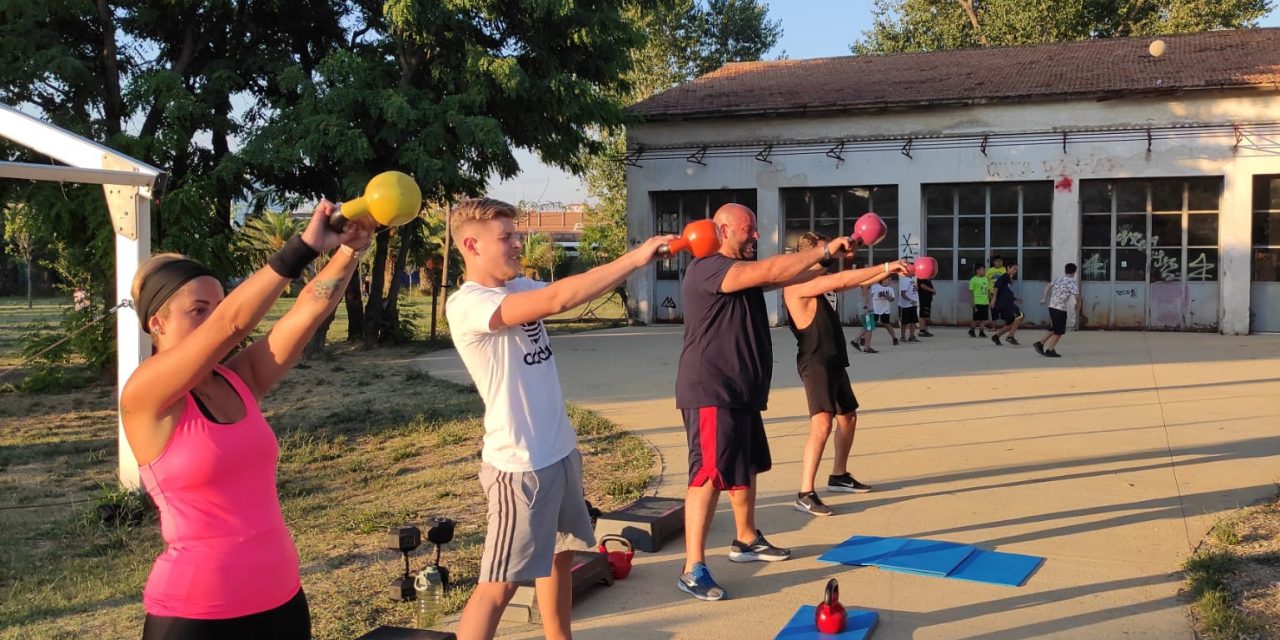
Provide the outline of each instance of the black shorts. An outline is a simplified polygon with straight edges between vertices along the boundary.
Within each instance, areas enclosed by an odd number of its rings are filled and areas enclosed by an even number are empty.
[[[989,312],[989,306],[985,305],[973,305],[972,319],[975,321],[986,321],[990,319]]]
[[[176,617],[145,615],[142,640],[219,640],[233,637],[237,640],[266,640],[283,639],[309,640],[311,636],[311,623],[308,604],[304,593],[300,588],[296,595],[283,605],[270,610],[245,616],[227,619],[196,619]]]
[[[900,307],[899,314],[900,320],[903,325],[918,323],[917,307]]]
[[[879,326],[891,326],[893,323],[890,313],[885,313],[881,314],[877,314],[875,317],[877,322]]]
[[[919,318],[924,319],[931,319],[931,302],[926,302],[922,300],[919,309]]]
[[[1012,305],[999,306],[995,308],[995,316],[997,320],[1001,320],[1007,324],[1011,324],[1024,316],[1021,311],[1016,305]]]
[[[1055,335],[1061,336],[1065,334],[1067,322],[1067,311],[1053,308],[1049,308],[1049,312],[1051,328],[1051,332]]]
[[[839,415],[855,413],[859,405],[853,392],[846,368],[837,364],[814,363],[798,364],[798,372],[804,387],[810,416],[820,413]]]
[[[744,489],[750,487],[753,474],[767,472],[771,467],[771,457],[760,411],[750,410],[703,407],[698,409],[682,409],[689,447],[689,486],[703,486],[709,481],[718,489]]]

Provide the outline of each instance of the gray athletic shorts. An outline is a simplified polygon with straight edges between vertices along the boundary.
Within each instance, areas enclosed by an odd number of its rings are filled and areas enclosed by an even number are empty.
[[[482,464],[479,479],[488,501],[488,524],[479,577],[480,582],[526,582],[550,575],[554,555],[562,551],[591,549],[596,543],[584,496],[581,455],[576,449],[564,458],[544,468],[526,472],[503,472],[486,463]]]

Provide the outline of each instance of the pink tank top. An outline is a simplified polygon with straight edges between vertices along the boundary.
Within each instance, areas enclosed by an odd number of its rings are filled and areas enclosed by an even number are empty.
[[[144,607],[149,614],[199,619],[222,619],[238,617],[273,609],[289,601],[300,589],[298,554],[283,519],[276,487],[276,470],[279,446],[254,397],[236,374],[220,365],[214,369],[232,384],[245,407],[245,418],[233,424],[219,424],[206,417],[188,392],[183,413],[163,453],[149,464],[140,466],[141,480],[158,507],[163,537],[167,546],[155,562],[144,591]]]

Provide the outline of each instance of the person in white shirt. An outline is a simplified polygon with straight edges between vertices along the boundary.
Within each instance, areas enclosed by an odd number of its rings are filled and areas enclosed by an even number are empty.
[[[902,338],[907,342],[919,342],[916,333],[918,322],[918,311],[919,297],[915,279],[916,278],[903,274],[898,276],[900,296],[898,302]]]
[[[1078,315],[1081,310],[1082,302],[1078,281],[1076,277],[1077,265],[1069,262],[1065,267],[1065,275],[1057,278],[1047,285],[1042,295],[1041,304],[1048,303],[1051,326],[1041,339],[1033,344],[1034,350],[1047,357],[1061,357],[1056,350],[1056,346],[1066,331],[1068,305],[1075,299],[1075,308]]]
[[[870,298],[872,312],[874,323],[868,329],[864,323],[864,329],[867,329],[864,343],[862,350],[867,353],[877,353],[875,349],[870,348],[871,338],[877,325],[884,327],[890,335],[893,345],[899,345],[899,340],[894,330],[895,326],[891,317],[892,303],[897,299],[893,287],[883,282],[877,282],[870,287],[867,294]]]
[[[466,267],[465,283],[447,300],[447,314],[453,341],[486,406],[480,482],[488,499],[488,524],[478,583],[461,616],[457,636],[464,640],[494,637],[501,614],[521,582],[533,580],[546,637],[558,640],[570,637],[571,573],[574,549],[589,549],[595,540],[583,493],[581,457],[576,448],[576,436],[566,414],[553,352],[542,319],[586,303],[621,284],[632,272],[650,263],[672,236],[654,237],[612,262],[550,284],[520,278],[522,241],[513,224],[518,213],[514,206],[488,197],[461,202],[451,213],[450,228]]]

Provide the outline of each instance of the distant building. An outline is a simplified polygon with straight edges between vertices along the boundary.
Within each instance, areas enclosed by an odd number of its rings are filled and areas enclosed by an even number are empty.
[[[1168,48],[1158,57],[1149,52],[1153,37],[888,55],[735,63],[647,99],[628,109],[642,121],[627,128],[627,223],[631,239],[679,232],[688,221],[709,216],[724,202],[742,202],[757,211],[762,258],[793,249],[801,233],[847,234],[858,215],[875,210],[888,223],[890,238],[856,257],[861,263],[927,254],[940,261],[932,317],[943,324],[967,322],[970,308],[966,283],[974,268],[996,254],[1020,264],[1027,319],[1043,324],[1048,314],[1037,302],[1044,285],[1072,261],[1081,267],[1085,313],[1090,327],[1211,330],[1231,334],[1280,330],[1280,29],[1244,29],[1162,37]],[[681,319],[680,284],[688,258],[684,253],[630,277],[632,315],[645,323]],[[858,296],[845,295],[840,315],[852,322],[861,312]],[[777,292],[768,292],[771,320],[781,324],[786,316]]]
[[[560,206],[521,210],[521,214],[516,223],[516,230],[521,233],[545,233],[550,234],[554,242],[565,250],[566,255],[570,257],[577,256],[580,242],[585,223],[586,205],[579,203]]]

